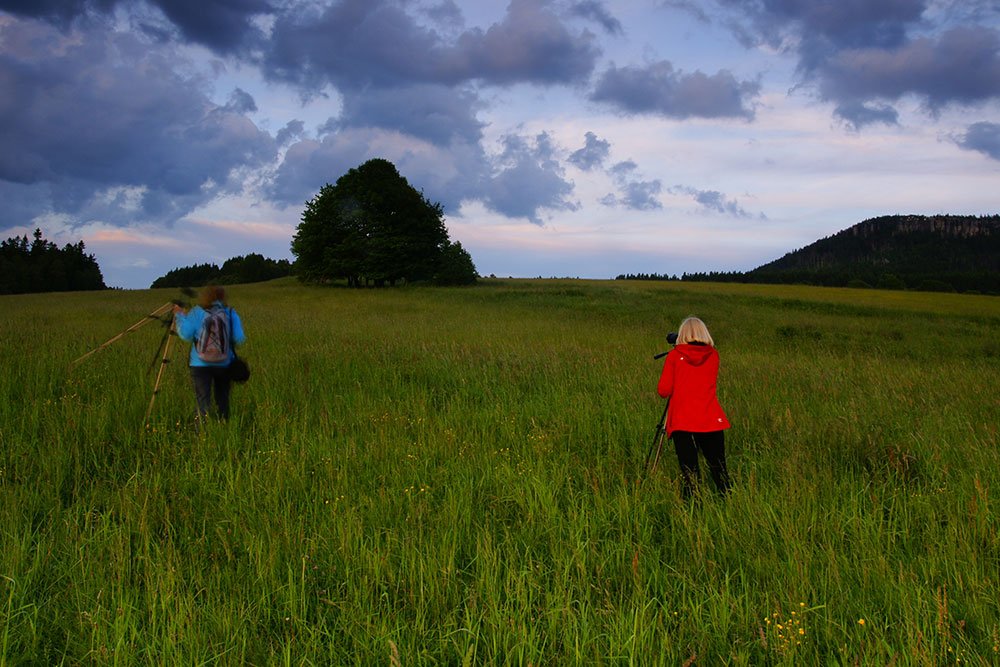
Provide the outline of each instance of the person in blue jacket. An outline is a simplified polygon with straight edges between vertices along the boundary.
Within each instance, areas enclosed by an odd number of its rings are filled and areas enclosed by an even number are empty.
[[[204,419],[209,412],[213,390],[219,418],[225,420],[229,418],[231,381],[228,368],[235,356],[234,347],[243,343],[246,337],[239,315],[227,305],[224,287],[210,285],[202,289],[198,299],[199,303],[188,312],[178,305],[174,305],[174,315],[177,334],[183,340],[192,342],[189,364],[200,418]]]

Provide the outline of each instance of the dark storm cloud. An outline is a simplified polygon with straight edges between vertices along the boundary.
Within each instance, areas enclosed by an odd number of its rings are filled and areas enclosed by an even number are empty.
[[[545,132],[531,139],[516,135],[509,135],[503,139],[504,150],[494,162],[495,171],[486,187],[485,203],[488,207],[509,217],[523,217],[535,224],[542,225],[541,210],[577,210],[578,205],[569,199],[573,191],[573,184],[565,179],[550,137]]]
[[[398,4],[384,0],[344,0],[322,8],[306,5],[280,15],[275,23],[263,66],[269,76],[307,87],[319,89],[328,84],[347,89],[358,89],[372,85],[384,87],[439,78],[442,58],[440,40],[435,33],[418,25]]]
[[[796,53],[802,82],[814,86],[822,99],[837,104],[836,114],[856,129],[872,123],[894,122],[894,111],[885,104],[896,102],[908,94],[918,97],[932,115],[948,105],[972,105],[1000,98],[1000,34],[996,26],[1000,14],[995,3],[978,0],[844,0],[837,2],[826,0],[717,0],[715,6],[728,11],[725,16],[712,15],[703,4],[680,0],[668,4],[687,8],[706,21],[714,19],[731,26],[739,38],[748,45],[766,45]]]
[[[447,36],[418,22],[410,4],[388,0],[344,0],[327,6],[296,9],[277,17],[262,65],[268,77],[293,83],[318,94],[328,85],[336,88],[342,98],[342,114],[321,127],[322,140],[292,144],[267,190],[280,202],[297,205],[314,194],[323,183],[374,156],[390,159],[402,170],[407,159],[407,174],[418,174],[432,197],[441,201],[447,211],[457,211],[463,200],[481,200],[490,209],[514,217],[524,217],[540,225],[542,209],[573,209],[576,205],[568,199],[574,186],[566,180],[547,134],[532,138],[506,137],[501,155],[489,156],[482,146],[483,123],[476,116],[483,104],[472,85],[575,84],[589,79],[599,54],[592,33],[571,31],[546,3],[535,0],[512,0],[501,20],[486,28],[472,28]],[[461,15],[452,1],[415,8],[426,16],[447,18],[447,29],[461,29]],[[380,155],[386,130],[403,134],[414,141],[396,155]],[[441,165],[427,163],[433,150],[445,151],[435,158]]]
[[[568,161],[584,171],[589,171],[597,167],[601,166],[610,154],[610,142],[600,139],[592,132],[585,133],[585,143],[584,147],[574,152],[569,156]]]
[[[276,7],[264,0],[148,0],[149,5],[159,10],[167,21],[176,28],[185,40],[204,45],[221,52],[232,52],[245,43],[250,36],[263,37],[251,21],[255,16],[273,13]],[[0,9],[15,15],[41,19],[65,26],[75,19],[89,15],[110,13],[117,6],[127,7],[131,10],[141,10],[144,4],[136,0],[0,0]],[[170,31],[147,22],[145,28],[163,36]],[[144,21],[152,21],[154,17],[147,17]]]
[[[538,0],[511,0],[504,18],[484,31],[478,28],[463,31],[453,42],[446,41],[440,32],[421,26],[407,10],[410,4],[404,0],[337,0],[322,3],[276,2],[265,0],[29,0],[0,0],[0,10],[16,15],[41,19],[65,26],[80,17],[110,13],[117,7],[127,8],[133,21],[149,34],[166,41],[175,33],[184,41],[200,44],[222,54],[254,52],[269,76],[305,86],[359,87],[366,85],[391,85],[402,81],[451,84],[478,80],[501,85],[522,82],[547,83],[579,82],[590,76],[599,53],[593,35],[586,31],[572,33],[561,19]],[[437,24],[460,28],[463,22],[460,8],[451,0],[446,0],[420,10]],[[573,13],[585,15],[612,31],[621,27],[597,0],[588,0],[573,5]],[[254,22],[259,16],[273,22],[270,40]]]
[[[0,11],[5,11],[13,15],[40,19],[62,25],[67,25],[75,19],[90,12],[107,12],[117,4],[119,0],[0,0]]]
[[[319,87],[329,83],[345,91],[358,90],[366,86],[387,87],[415,83],[453,85],[474,81],[503,85],[521,82],[538,83],[571,83],[586,79],[592,71],[598,54],[593,36],[585,32],[573,35],[557,17],[533,0],[512,0],[503,20],[484,31],[477,28],[463,32],[454,43],[445,42],[439,33],[421,26],[398,3],[387,0],[344,0],[320,10],[309,7],[278,16],[273,31],[273,38],[263,64],[268,76],[306,86]]]
[[[526,82],[546,84],[580,82],[586,80],[592,72],[599,53],[593,36],[589,32],[571,33],[562,21],[544,7],[545,3],[537,0],[511,0],[504,19],[484,32],[476,28],[462,35],[449,55],[457,72],[467,79],[478,79],[488,83],[503,84]]]
[[[346,127],[375,127],[390,128],[444,147],[455,142],[478,143],[482,136],[483,123],[476,118],[475,111],[479,104],[474,94],[457,89],[443,86],[426,84],[383,89],[374,88],[346,95],[339,125]]]
[[[12,22],[0,25],[0,87],[5,91],[0,107],[0,181],[50,188],[51,200],[38,202],[39,212],[76,214],[105,207],[110,222],[128,222],[135,218],[160,219],[181,214],[221,193],[240,188],[234,170],[256,167],[274,158],[274,141],[233,108],[215,105],[203,95],[200,82],[183,78],[176,73],[177,60],[168,52],[157,52],[130,36],[77,31],[70,36],[37,22]],[[230,103],[245,108],[249,95],[236,93]],[[129,192],[127,208],[122,193]]]
[[[926,8],[926,0],[796,0],[719,0],[717,4],[732,10],[749,21],[743,34],[746,38],[775,47],[796,46],[805,57],[804,64],[808,64],[812,58],[822,57],[823,52],[863,46],[876,46],[891,48],[904,42],[907,25],[919,21]],[[698,14],[703,18],[708,16],[699,4]]]
[[[151,0],[180,31],[187,40],[201,44],[221,52],[233,51],[242,46],[249,35],[260,36],[260,31],[251,23],[254,16],[272,14],[276,9],[273,4],[264,0]]]
[[[33,226],[32,220],[37,216],[53,212],[49,202],[51,198],[51,188],[45,183],[26,184],[10,182],[0,179],[0,199],[3,203],[0,213],[0,230],[18,226],[27,228]],[[10,234],[4,234],[2,238],[7,238]]]
[[[893,50],[871,48],[843,50],[823,65],[820,89],[823,96],[831,100],[867,100],[879,98],[894,100],[908,94],[915,94],[923,98],[930,109],[937,110],[950,103],[972,104],[1000,96],[1000,31],[977,27],[961,27],[944,32],[937,39],[921,38]]]
[[[995,160],[1000,160],[1000,124],[989,122],[979,122],[968,126],[966,133],[957,142],[960,147],[980,152]]]
[[[755,215],[744,208],[736,201],[715,190],[701,190],[683,185],[679,185],[669,189],[670,194],[677,194],[691,197],[697,203],[706,209],[725,215],[737,218],[746,219],[756,218],[765,220],[766,216],[762,213]]]
[[[13,150],[0,158],[0,178],[66,183],[59,209],[82,213],[94,196],[109,188],[126,188],[103,200],[116,202],[123,197],[150,216],[169,211],[161,192],[177,197],[180,214],[227,187],[231,168],[261,164],[287,146],[283,160],[264,181],[264,192],[279,204],[299,205],[327,181],[379,153],[390,131],[406,136],[405,145],[425,154],[437,150],[451,164],[429,177],[447,206],[454,210],[463,199],[484,199],[493,209],[538,221],[540,208],[572,208],[566,197],[573,187],[563,179],[557,160],[544,158],[546,139],[521,142],[509,138],[502,156],[489,157],[482,146],[481,100],[474,85],[579,84],[589,79],[599,54],[594,33],[569,27],[573,14],[615,31],[616,22],[599,1],[564,5],[535,0],[511,0],[501,18],[492,25],[466,29],[459,7],[451,0],[414,3],[407,0],[337,0],[315,3],[256,0],[89,0],[54,2],[22,6],[21,11],[68,28],[74,18],[97,16],[121,7],[140,32],[134,37],[134,52],[117,60],[107,55],[33,62],[50,76],[64,75],[66,81],[109,80],[112,89],[99,112],[85,85],[68,86],[36,77],[34,91],[46,107],[27,132],[31,103],[2,132],[23,138],[9,143]],[[152,62],[156,49],[167,49],[173,40],[195,42],[259,67],[269,79],[294,84],[305,98],[339,94],[342,114],[321,128],[319,141],[306,141],[304,124],[293,120],[272,139],[257,130],[244,115],[258,111],[254,98],[238,88],[221,107],[213,105],[195,83],[173,73],[184,63]],[[64,141],[67,160],[57,166],[49,155],[60,142],[58,130],[48,139],[41,130],[55,105],[43,99],[61,89],[64,119],[55,119],[61,128],[78,126],[81,118],[94,118],[96,127]],[[257,16],[266,18],[267,39],[256,22]],[[213,141],[211,130],[230,137],[227,142]],[[409,155],[408,148],[394,157],[398,166]],[[159,46],[138,43],[141,37],[153,37]],[[76,21],[77,31],[99,22]],[[142,98],[149,98],[149,108],[138,111]],[[157,137],[172,132],[178,135],[165,142]],[[27,88],[27,78],[9,89]],[[84,106],[73,113],[79,95]],[[8,8],[17,0],[0,0]]]
[[[731,117],[754,118],[753,101],[761,91],[759,82],[739,81],[729,72],[724,70],[710,76],[699,71],[689,74],[675,70],[669,61],[661,61],[644,67],[628,66],[620,68],[612,65],[601,75],[591,96],[592,101],[606,102],[626,113],[645,113],[680,119],[693,117],[712,118]]]
[[[584,0],[579,2],[575,2],[570,8],[570,14],[593,21],[602,26],[607,33],[614,35],[621,35],[624,31],[622,25],[608,10],[603,3],[597,0]]]

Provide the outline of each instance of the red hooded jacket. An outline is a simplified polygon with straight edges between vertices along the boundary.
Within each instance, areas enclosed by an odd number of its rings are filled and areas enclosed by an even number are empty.
[[[662,374],[658,384],[658,392],[661,397],[671,399],[666,421],[666,431],[668,438],[673,431],[710,432],[729,428],[730,424],[717,398],[717,379],[719,367],[719,356],[717,350],[710,345],[679,344],[670,351],[665,360]]]

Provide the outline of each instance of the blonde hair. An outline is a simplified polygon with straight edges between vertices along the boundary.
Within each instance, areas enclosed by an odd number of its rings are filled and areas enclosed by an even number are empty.
[[[682,322],[678,331],[677,340],[678,343],[703,343],[714,347],[714,342],[704,322],[698,318],[693,316],[687,318]]]
[[[225,288],[215,285],[208,285],[200,290],[198,302],[202,308],[207,309],[211,307],[215,301],[219,301],[226,305]]]

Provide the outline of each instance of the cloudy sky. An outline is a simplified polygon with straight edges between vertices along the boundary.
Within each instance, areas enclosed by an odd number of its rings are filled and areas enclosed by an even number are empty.
[[[444,206],[450,236],[467,247],[482,275],[612,277],[620,273],[746,270],[870,217],[901,213],[996,214],[1000,208],[1000,5],[992,0],[0,0],[0,235],[5,238],[39,229],[58,245],[83,239],[112,287],[143,288],[170,269],[254,252],[291,260],[289,244],[305,202],[348,170],[375,156],[391,160],[414,187]]]

